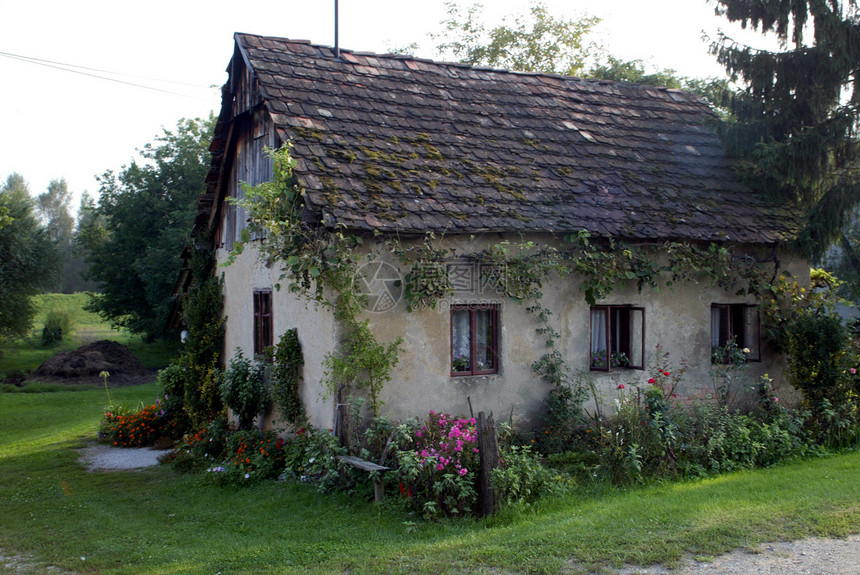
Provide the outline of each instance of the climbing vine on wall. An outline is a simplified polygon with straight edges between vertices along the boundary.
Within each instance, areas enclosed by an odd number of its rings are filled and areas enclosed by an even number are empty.
[[[363,243],[363,238],[340,229],[332,230],[318,223],[304,221],[304,194],[296,183],[293,172],[296,163],[287,144],[276,150],[269,150],[274,166],[274,180],[253,187],[245,186],[244,198],[231,200],[245,209],[248,216],[248,224],[228,260],[228,264],[243,252],[245,243],[255,236],[266,237],[259,245],[261,258],[278,262],[282,269],[277,288],[284,282],[290,291],[311,299],[321,305],[330,306],[343,330],[340,349],[325,358],[327,388],[332,395],[342,390],[366,389],[370,392],[372,408],[375,416],[381,403],[379,393],[383,384],[390,379],[391,370],[396,366],[401,339],[386,345],[378,342],[370,330],[368,321],[358,319],[363,307],[363,298],[357,287],[359,255],[357,250]]]
[[[304,409],[299,392],[302,366],[304,362],[297,329],[293,328],[287,330],[281,337],[277,345],[273,346],[272,351],[271,385],[273,398],[277,405],[279,413],[286,421],[298,425],[305,419]]]
[[[543,305],[542,285],[552,276],[577,275],[584,298],[591,306],[609,296],[616,288],[633,283],[640,289],[658,290],[686,281],[762,297],[769,290],[765,264],[780,265],[776,257],[758,259],[733,253],[727,246],[675,242],[636,244],[595,237],[583,230],[548,244],[538,245],[525,241],[515,245],[505,240],[473,254],[457,254],[457,258],[479,263],[482,284],[516,301],[529,303],[527,308],[536,318],[537,332],[546,338],[547,352],[532,366],[535,373],[558,387],[571,381],[559,347],[560,335],[553,325],[552,312]],[[389,381],[400,351],[401,339],[386,345],[378,342],[370,330],[368,320],[361,320],[362,297],[355,289],[363,237],[303,219],[303,192],[296,184],[292,171],[295,165],[288,145],[272,152],[275,168],[274,181],[246,189],[244,199],[235,201],[247,210],[249,225],[242,238],[246,242],[255,234],[266,236],[260,247],[262,257],[279,262],[289,289],[330,307],[343,330],[340,352],[325,357],[328,391],[334,395],[345,389],[367,390],[374,413],[380,408],[382,384]],[[386,237],[382,244],[407,270],[404,291],[409,310],[431,307],[454,293],[447,266],[454,253],[439,245],[443,240],[429,233],[405,247],[398,238]],[[242,252],[245,243],[239,242],[230,258]]]

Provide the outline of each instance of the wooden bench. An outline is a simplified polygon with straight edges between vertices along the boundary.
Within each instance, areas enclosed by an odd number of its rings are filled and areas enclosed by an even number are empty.
[[[374,500],[378,502],[383,500],[384,495],[384,486],[382,478],[383,473],[390,470],[391,468],[368,461],[355,456],[338,456],[339,460],[346,464],[369,473],[379,472],[374,481]]]

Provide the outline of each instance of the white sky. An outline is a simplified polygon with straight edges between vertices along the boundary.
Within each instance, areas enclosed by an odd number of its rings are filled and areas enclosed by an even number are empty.
[[[125,74],[113,79],[170,91],[162,92],[43,66],[0,55],[0,179],[14,172],[24,175],[34,196],[46,190],[49,180],[64,177],[75,194],[75,210],[81,192],[98,195],[96,176],[108,170],[118,171],[136,156],[136,150],[162,133],[162,128],[172,130],[180,118],[203,117],[220,109],[220,87],[226,79],[225,69],[232,54],[234,31],[309,40],[322,45],[333,45],[333,0],[168,0],[129,2],[125,0],[0,0],[0,52]],[[545,0],[553,15],[574,18],[586,14],[602,18],[597,38],[615,58],[644,60],[656,67],[675,69],[680,75],[704,77],[724,75],[702,40],[703,30],[712,36],[727,23],[716,17],[708,0]],[[418,56],[436,58],[428,32],[439,32],[446,13],[443,0],[340,0],[340,47],[351,50],[381,52],[417,41],[421,46]],[[523,0],[485,0],[488,24],[505,15],[524,12],[529,5]],[[79,70],[88,74],[108,75],[90,70]]]

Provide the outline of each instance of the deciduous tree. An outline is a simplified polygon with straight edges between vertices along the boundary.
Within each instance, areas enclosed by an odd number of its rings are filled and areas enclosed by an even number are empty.
[[[587,35],[600,20],[594,17],[584,16],[576,20],[568,20],[557,18],[550,13],[542,2],[532,0],[528,15],[508,17],[499,25],[489,30],[480,20],[483,8],[482,4],[473,4],[464,11],[455,1],[445,2],[448,9],[448,19],[443,22],[445,33],[432,37],[442,42],[436,47],[440,54],[453,56],[458,61],[472,65],[489,66],[527,72],[543,72],[577,76],[584,72],[588,57],[594,47],[586,41]]]
[[[172,303],[172,289],[181,265],[180,255],[196,212],[196,199],[204,188],[204,179],[209,167],[208,147],[214,125],[214,116],[206,120],[181,120],[173,132],[167,130],[153,143],[146,144],[140,152],[144,162],[133,162],[118,174],[107,172],[99,178],[101,186],[98,205],[92,208],[78,235],[79,240],[86,249],[89,268],[88,277],[98,283],[101,293],[94,295],[88,307],[114,324],[151,338],[161,335]]]
[[[34,201],[30,196],[27,184],[19,174],[11,174],[0,189],[0,214],[5,214],[4,223],[0,229],[0,338],[26,335],[36,311],[32,297],[51,284],[55,279],[59,262],[54,242],[34,214]]]

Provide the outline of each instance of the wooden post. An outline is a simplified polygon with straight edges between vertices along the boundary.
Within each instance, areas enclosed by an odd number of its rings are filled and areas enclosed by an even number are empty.
[[[492,411],[488,417],[483,411],[478,414],[477,422],[478,444],[480,455],[479,488],[479,501],[482,516],[488,516],[494,513],[497,509],[494,492],[492,486],[491,471],[499,466],[500,458],[494,421]]]

